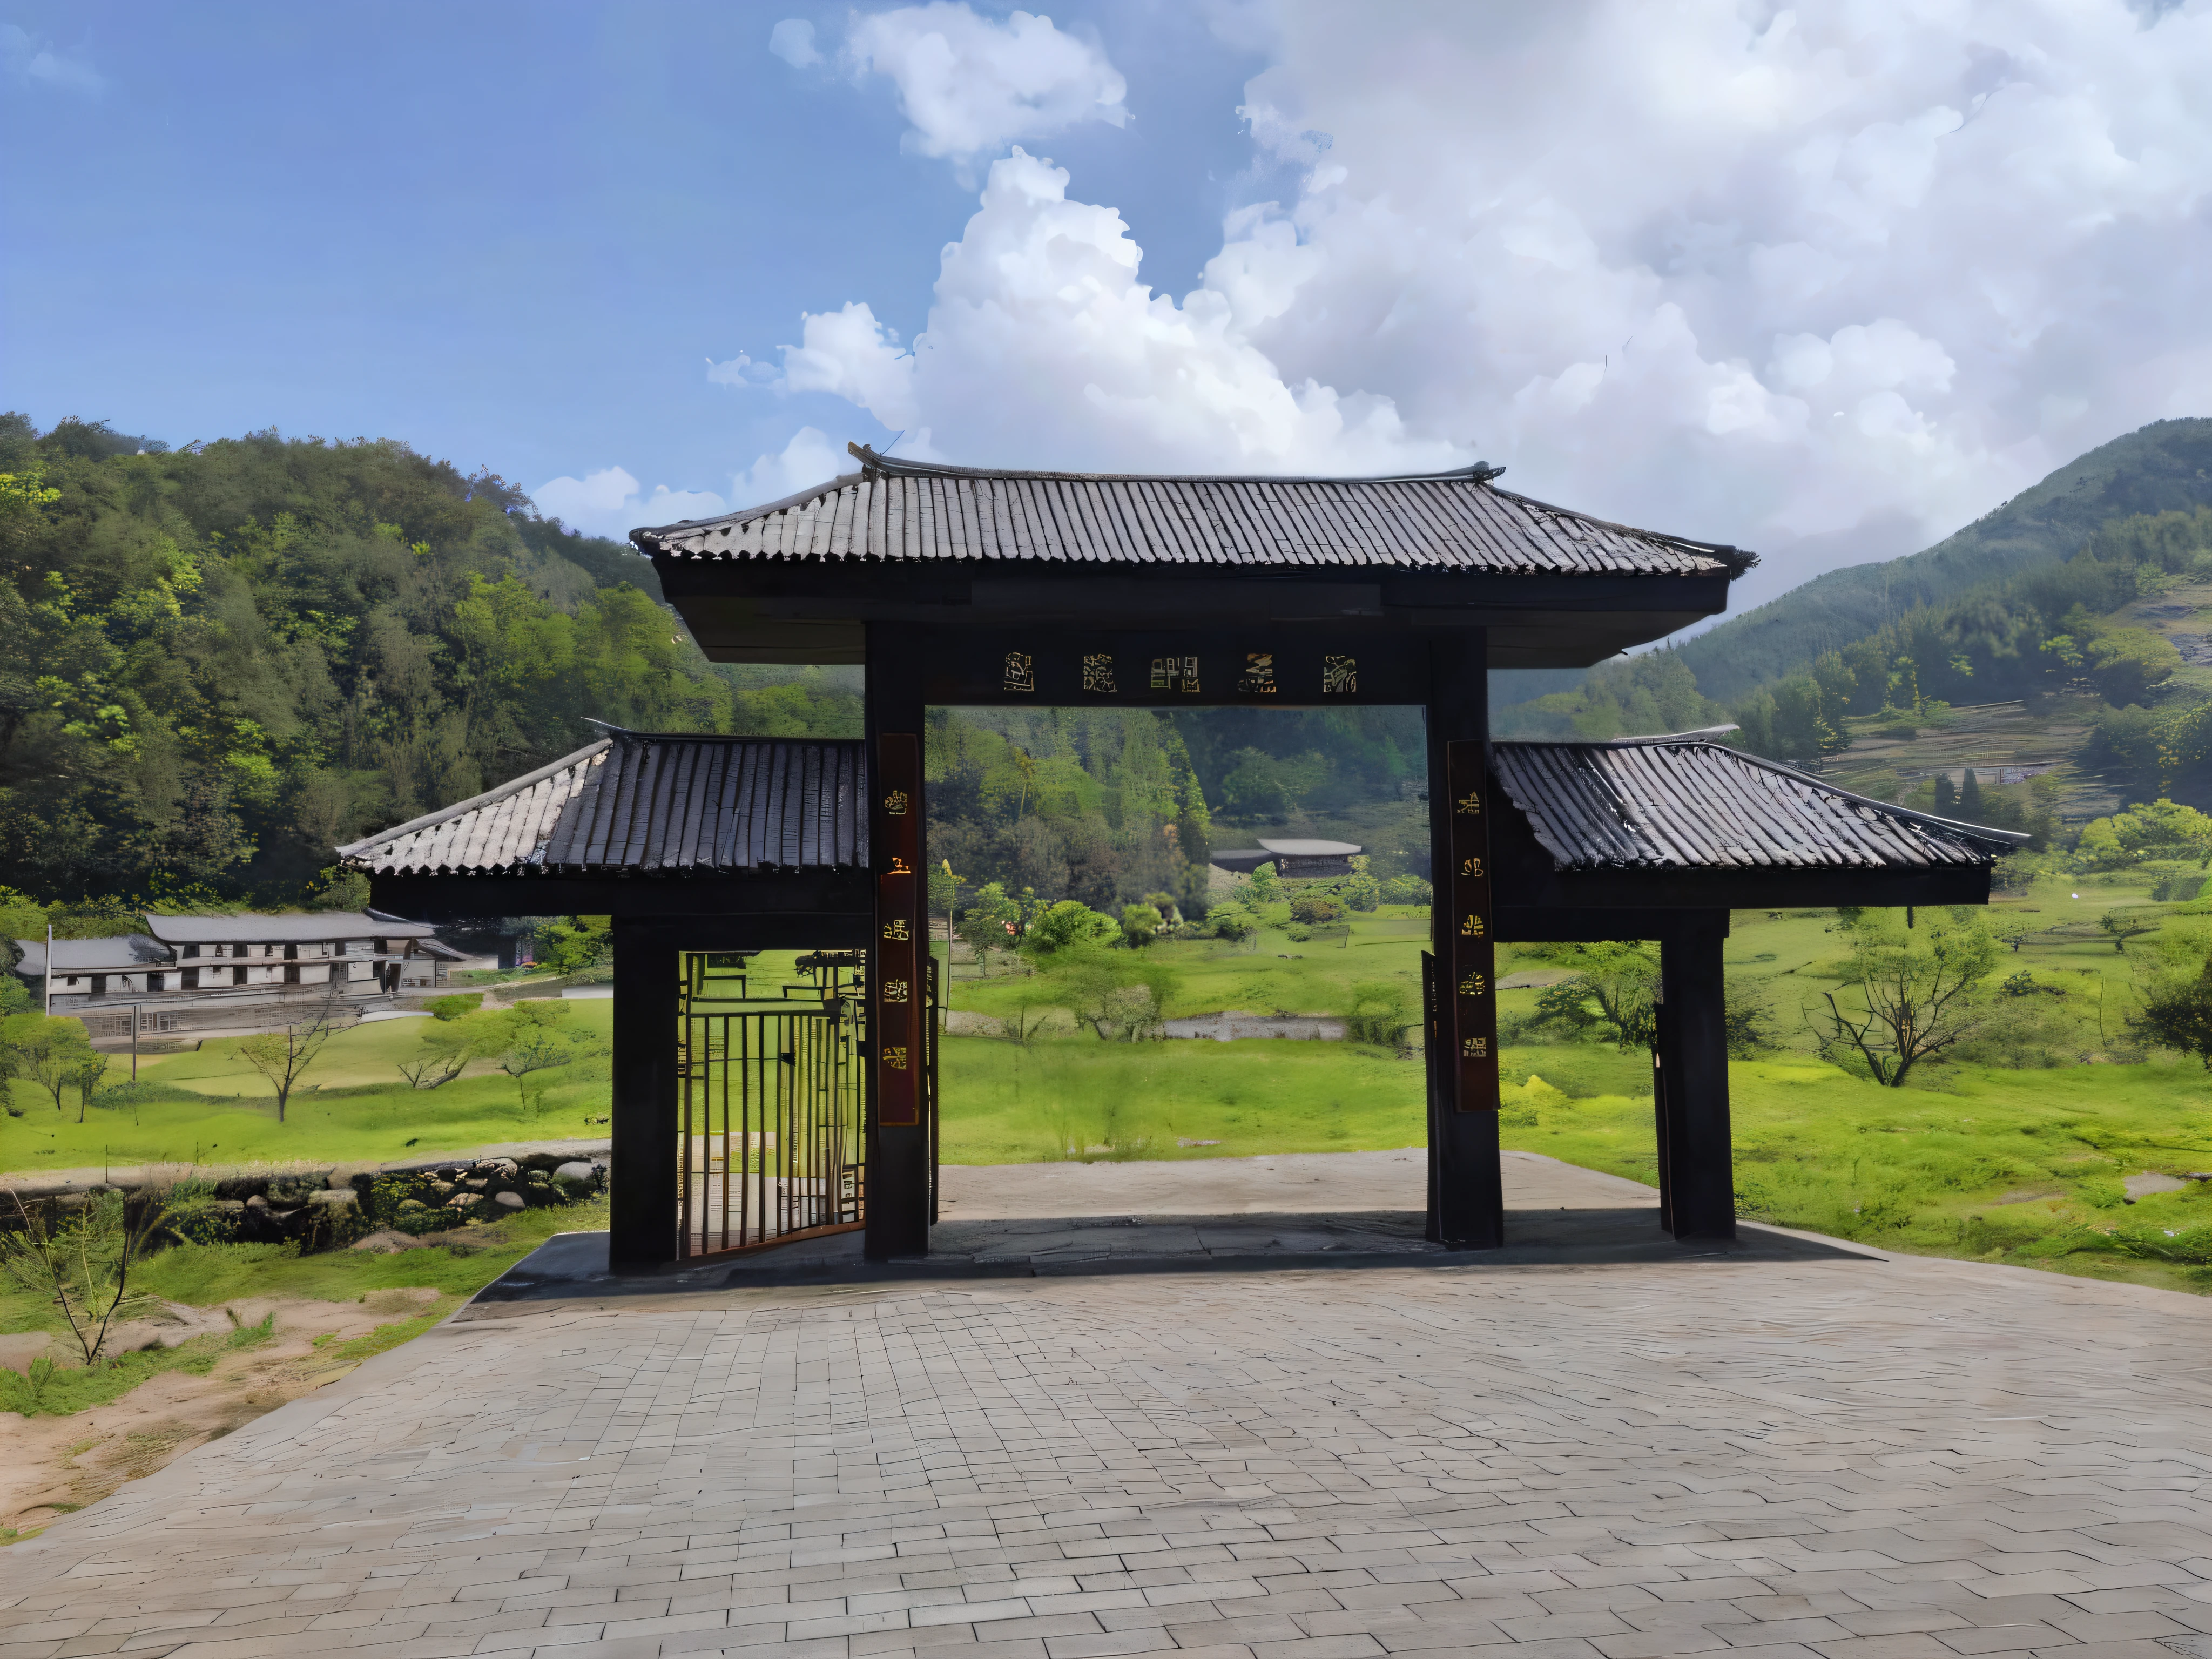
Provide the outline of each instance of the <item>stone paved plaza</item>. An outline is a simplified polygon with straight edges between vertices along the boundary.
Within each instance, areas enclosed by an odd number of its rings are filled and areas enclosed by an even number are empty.
[[[2190,1297],[1911,1257],[1686,1255],[1676,1260],[1138,1274],[729,1290],[485,1307],[0,1554],[0,1659],[118,1653],[213,1659],[340,1650],[350,1656],[860,1656],[951,1651],[1047,1659],[1151,1652],[1314,1659],[1405,1651],[1620,1659],[1705,1652],[1838,1659],[2053,1653],[2134,1659],[2212,1654],[2211,1307]]]

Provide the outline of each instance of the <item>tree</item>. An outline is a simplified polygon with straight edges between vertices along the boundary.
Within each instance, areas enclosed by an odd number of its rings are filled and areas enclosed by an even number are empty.
[[[270,1083],[276,1095],[277,1122],[285,1122],[290,1094],[334,1032],[339,1006],[335,996],[326,996],[311,1017],[288,1023],[281,1030],[251,1036],[240,1041],[236,1052]]]
[[[1764,985],[1759,981],[1746,978],[1730,978],[1724,987],[1723,1034],[1728,1053],[1731,1059],[1747,1060],[1773,1046],[1776,1037],[1773,1012]]]
[[[1279,902],[1283,895],[1283,887],[1273,862],[1263,862],[1250,872],[1248,885],[1249,901],[1255,905],[1267,905]]]
[[[25,1012],[0,1022],[0,1036],[9,1047],[13,1073],[34,1083],[52,1097],[57,1113],[62,1110],[62,1096],[94,1053],[81,1020]]]
[[[2129,939],[2155,932],[2160,925],[2158,918],[2142,912],[2114,910],[2106,913],[2100,920],[2100,927],[2112,938],[2117,952],[2124,954],[2126,943]]]
[[[1051,905],[1030,922],[1024,935],[1024,949],[1042,955],[1084,945],[1108,945],[1120,935],[1120,927],[1111,918],[1097,913],[1079,901],[1063,900]]]
[[[70,1079],[77,1090],[80,1107],[77,1121],[81,1124],[86,1121],[87,1111],[112,1061],[112,1055],[90,1051],[81,1059],[76,1067]]]
[[[0,1231],[0,1267],[16,1284],[61,1313],[88,1368],[100,1362],[112,1327],[156,1300],[131,1289],[131,1273],[161,1220],[163,1206],[147,1199],[137,1200],[137,1218],[122,1193],[111,1188],[89,1193],[82,1206],[58,1219],[53,1205],[27,1207],[20,1195],[11,1194],[19,1224],[13,1231]]]
[[[1962,908],[1947,912],[1923,912],[1928,926],[1917,930],[1899,927],[1890,912],[1862,912],[1853,925],[1853,971],[1862,994],[1864,1012],[1848,1009],[1833,993],[1825,993],[1826,1029],[1818,1030],[1824,1055],[1846,1054],[1863,1063],[1875,1082],[1900,1088],[1913,1068],[1973,1036],[1984,1015],[1976,1000],[1978,988],[1995,963],[1995,944],[1976,918]]]
[[[1405,1026],[1410,1022],[1410,998],[1407,988],[1401,981],[1386,980],[1360,982],[1352,987],[1352,1006],[1346,1019],[1347,1032],[1355,1042],[1395,1048]]]
[[[1019,903],[1006,894],[1001,883],[993,882],[978,888],[956,924],[960,937],[968,943],[984,975],[988,976],[989,954],[993,951],[1012,951],[1016,948],[1020,915]]]
[[[1151,903],[1133,903],[1123,907],[1120,920],[1122,936],[1132,948],[1142,948],[1152,944],[1160,930],[1164,919],[1159,910]]]
[[[2201,971],[2192,975],[2170,975],[2154,983],[2142,995],[2141,1011],[2127,1019],[2128,1030],[2142,1042],[2196,1056],[2208,1071],[2212,1071],[2212,959],[2208,959]]]

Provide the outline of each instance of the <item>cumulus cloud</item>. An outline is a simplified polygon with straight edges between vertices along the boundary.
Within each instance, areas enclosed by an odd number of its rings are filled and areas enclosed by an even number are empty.
[[[61,55],[15,24],[0,24],[0,59],[10,78],[84,94],[96,94],[104,88],[105,82],[88,64]]]
[[[1113,210],[1066,199],[1067,173],[1018,149],[994,165],[962,240],[945,250],[927,327],[908,350],[863,301],[804,318],[801,343],[784,349],[784,390],[833,392],[909,436],[900,453],[1041,467],[1292,471],[1447,466],[1461,457],[1450,442],[1407,433],[1389,398],[1340,392],[1312,380],[1292,384],[1249,340],[1230,299],[1208,287],[1178,305],[1139,280],[1139,250]]]
[[[803,427],[780,453],[761,455],[750,468],[733,477],[732,500],[741,507],[757,505],[793,495],[856,467],[843,447],[817,428]]]
[[[816,46],[814,25],[810,21],[796,18],[781,20],[770,31],[769,52],[796,68],[805,68],[823,61],[823,55]]]
[[[1416,3],[1376,15],[1315,0],[1234,19],[1275,56],[1245,94],[1255,150],[1296,177],[1294,195],[1233,213],[1200,287],[1177,301],[1140,281],[1138,249],[1115,210],[1069,198],[1067,174],[1019,151],[991,167],[979,210],[944,257],[926,330],[902,344],[863,296],[805,318],[778,384],[841,395],[910,437],[902,450],[984,465],[1359,472],[1490,460],[1512,465],[1512,484],[1613,517],[1760,548],[1772,556],[1744,594],[1763,598],[1828,564],[1889,556],[1937,538],[2091,445],[2162,416],[2212,413],[2212,324],[2193,275],[2212,264],[2212,136],[2196,90],[2212,82],[2212,8],[2140,13],[2121,0],[1960,0],[1936,7],[1860,0],[1802,11],[1700,0],[1662,9],[1618,0],[1540,8]],[[895,77],[924,153],[960,155],[1028,132],[1021,96],[971,92],[947,64],[998,27],[941,4],[860,19],[847,46]],[[1110,94],[1071,93],[1053,108],[1120,108],[1119,77]],[[951,15],[940,48],[902,48]]]
[[[649,495],[641,495],[639,481],[623,467],[616,466],[586,474],[581,480],[567,475],[550,480],[531,492],[539,513],[587,534],[623,538],[633,527],[718,515],[727,509],[722,497],[711,492],[672,490],[661,484]]]
[[[901,112],[911,125],[902,143],[909,151],[965,164],[1017,140],[1047,137],[1091,120],[1118,126],[1128,121],[1125,82],[1097,46],[1058,29],[1049,18],[1014,10],[1003,25],[976,15],[963,0],[933,1],[855,17],[847,33],[843,51],[857,73],[883,75],[896,85]]]

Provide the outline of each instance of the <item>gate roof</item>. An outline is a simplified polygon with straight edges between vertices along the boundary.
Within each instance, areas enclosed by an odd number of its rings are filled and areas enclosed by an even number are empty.
[[[1595,743],[1500,743],[1493,745],[1492,769],[1498,782],[1559,870],[1907,870],[1986,866],[2029,837],[2016,832],[1955,822],[1853,793],[1802,772],[1691,734]]]
[[[896,460],[849,445],[860,470],[763,507],[630,532],[702,647],[715,661],[863,663],[867,623],[975,630],[1016,628],[1033,650],[1110,631],[1236,629],[1244,649],[1267,649],[1280,625],[1318,626],[1339,648],[1350,635],[1420,628],[1486,629],[1490,667],[1585,665],[1726,609],[1729,583],[1757,558],[1735,547],[1620,525],[1498,489],[1494,467],[1400,477],[1150,477],[980,470]]]
[[[1088,568],[1177,566],[1601,574],[1741,574],[1757,556],[1728,546],[1617,525],[1496,488],[1496,469],[1480,466],[1443,474],[1361,479],[1257,477],[1153,477],[988,471],[896,460],[854,446],[862,470],[770,504],[714,518],[632,531],[633,543],[655,558],[750,561],[1024,562]]]
[[[337,849],[345,866],[377,876],[707,875],[866,867],[868,847],[861,743],[847,740],[794,741],[686,734],[647,734],[611,728],[606,738],[490,791]]]

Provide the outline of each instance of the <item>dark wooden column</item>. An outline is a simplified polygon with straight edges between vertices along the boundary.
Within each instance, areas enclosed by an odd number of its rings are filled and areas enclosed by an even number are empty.
[[[614,957],[619,967],[614,982],[610,1221],[610,1264],[616,1272],[645,1272],[676,1260],[678,1206],[677,1030],[678,991],[678,947],[665,927],[617,915],[613,922]]]
[[[1429,1239],[1463,1248],[1497,1249],[1504,1243],[1503,1198],[1498,1156],[1498,1062],[1495,1028],[1494,925],[1489,889],[1487,827],[1492,813],[1487,788],[1488,702],[1486,633],[1472,629],[1431,637],[1426,726],[1433,884],[1432,925],[1437,1024],[1430,1060]]]
[[[924,1054],[919,1025],[922,989],[921,968],[927,951],[926,811],[919,765],[925,727],[924,651],[917,629],[908,624],[866,623],[866,726],[872,799],[871,856],[876,877],[876,903],[869,979],[872,1060],[868,1069],[868,1137],[864,1253],[869,1261],[925,1255],[929,1249],[933,1139],[926,1116],[933,1105],[921,1084]],[[908,873],[898,874],[893,860],[904,861]]]
[[[1732,1146],[1724,1019],[1723,951],[1730,923],[1726,910],[1680,911],[1670,917],[1662,935],[1662,997],[1654,1106],[1662,1115],[1660,1139],[1663,1224],[1680,1239],[1731,1240],[1735,1237]]]

